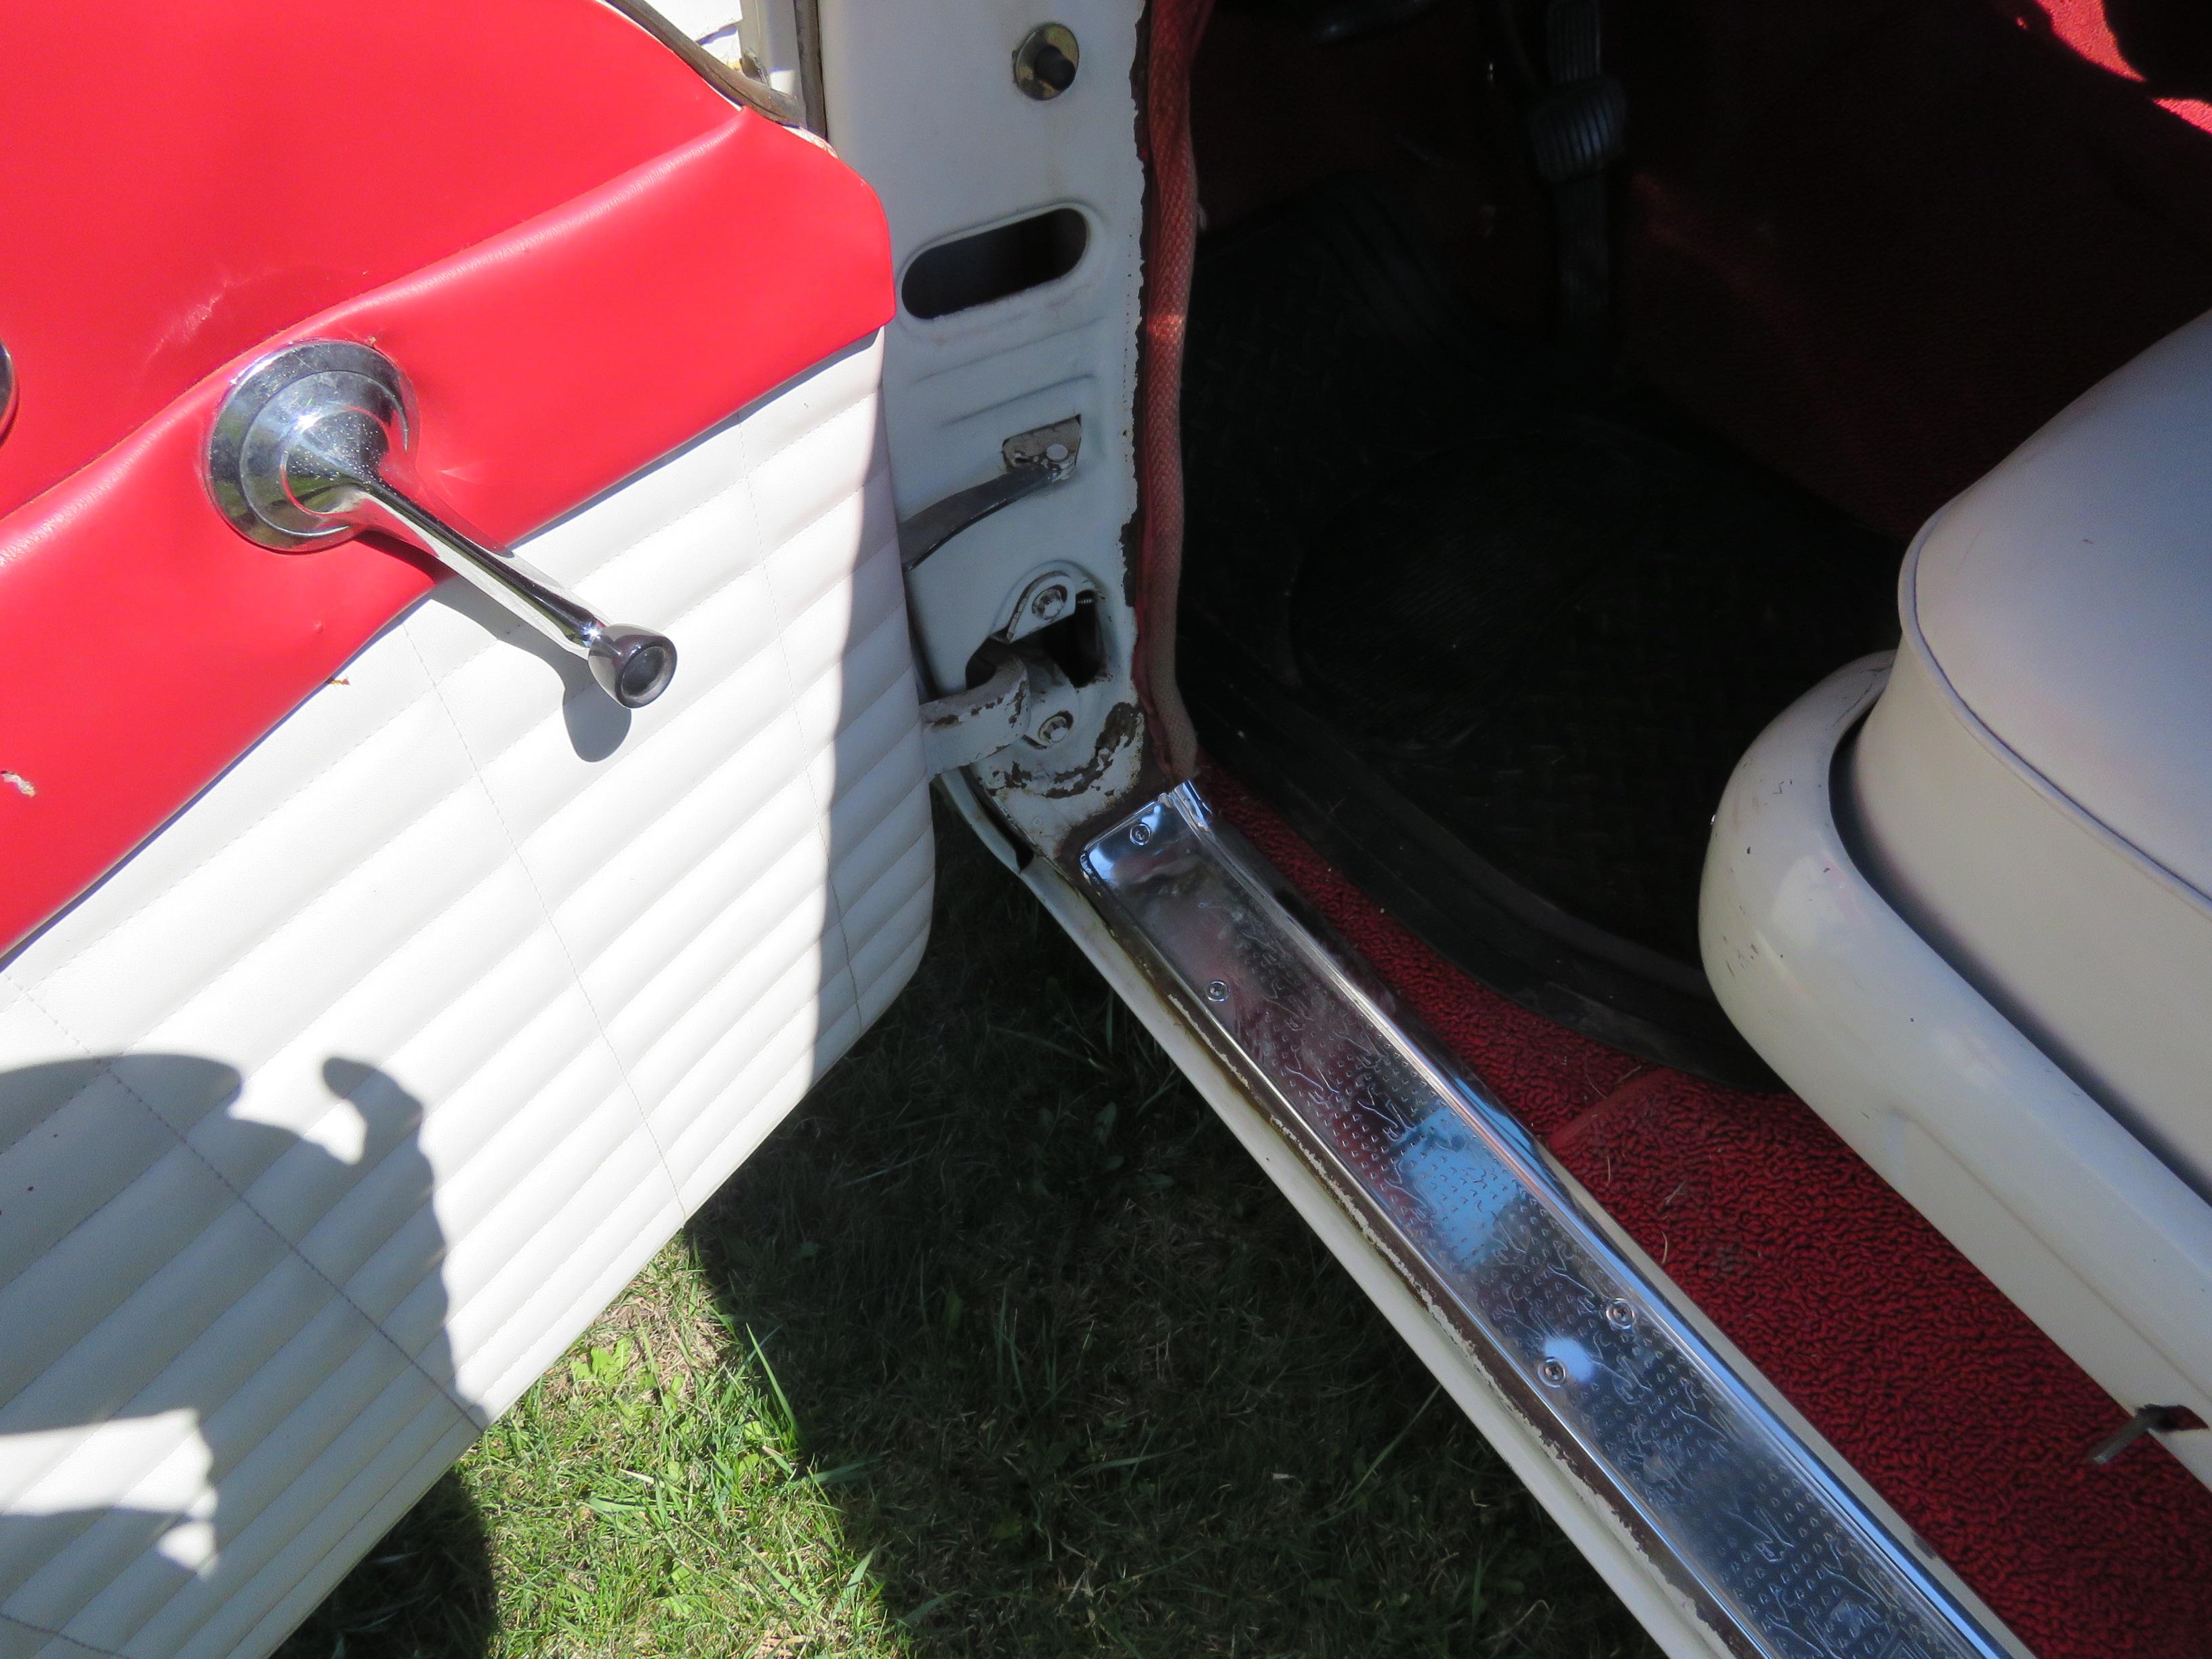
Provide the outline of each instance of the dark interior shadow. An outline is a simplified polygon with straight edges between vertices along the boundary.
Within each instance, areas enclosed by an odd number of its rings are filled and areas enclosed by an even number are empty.
[[[0,1641],[71,1605],[63,1583],[104,1582],[94,1620],[145,1629],[181,1593],[204,1581],[221,1596],[224,1558],[269,1501],[265,1476],[250,1461],[284,1425],[238,1408],[244,1380],[217,1362],[222,1341],[264,1340],[275,1327],[219,1336],[220,1319],[146,1343],[108,1342],[109,1364],[56,1364],[118,1317],[86,1332],[78,1307],[118,1308],[140,1285],[158,1295],[162,1271],[193,1258],[196,1243],[162,1240],[161,1205],[200,1206],[208,1228],[274,1230],[261,1180],[283,1164],[275,1190],[306,1217],[329,1212],[374,1171],[386,1194],[421,1206],[433,1188],[433,1170],[418,1142],[422,1106],[385,1073],[335,1057],[322,1067],[333,1106],[358,1118],[361,1155],[349,1161],[289,1130],[238,1115],[243,1080],[232,1066],[185,1054],[130,1054],[34,1066],[0,1073],[0,1154],[9,1184],[0,1194],[0,1285],[15,1292],[6,1352],[0,1352],[0,1441],[94,1425],[119,1440],[63,1461],[0,1513]],[[375,1570],[320,1610],[286,1650],[289,1654],[481,1653],[492,1629],[492,1593],[483,1529],[465,1495],[448,1480],[416,1506],[402,1543],[381,1546]],[[410,1282],[439,1286],[438,1334],[416,1362],[434,1379],[450,1376],[440,1272],[443,1240],[421,1228]],[[312,1315],[272,1291],[268,1317],[303,1328]],[[173,1474],[150,1504],[137,1478],[156,1464]],[[243,1268],[239,1291],[249,1296],[265,1267]],[[265,1245],[239,1259],[266,1261]]]
[[[2154,98],[2212,100],[2212,8],[2197,0],[2102,0],[2102,19],[2124,63],[2142,80],[2142,90]],[[2027,33],[2069,51],[2075,50],[2063,40],[2044,0],[1999,0],[2003,17]]]
[[[2212,99],[2212,7],[2201,0],[2104,0],[2105,18],[2124,60],[2141,75],[2150,91],[2164,98]]]
[[[276,1651],[274,1659],[467,1659],[487,1652],[497,1624],[496,1598],[489,1569],[488,1537],[480,1512],[459,1475],[449,1470],[360,1561]]]

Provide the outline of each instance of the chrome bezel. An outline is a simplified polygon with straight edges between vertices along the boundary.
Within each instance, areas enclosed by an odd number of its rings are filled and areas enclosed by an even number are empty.
[[[263,546],[288,552],[325,548],[354,533],[356,526],[342,522],[319,527],[286,501],[281,480],[265,462],[273,448],[259,428],[285,394],[320,376],[358,379],[395,409],[402,431],[413,429],[414,410],[410,389],[394,363],[374,348],[345,340],[309,340],[279,348],[250,364],[235,380],[216,416],[208,442],[206,475],[210,493],[218,510],[239,532]]]

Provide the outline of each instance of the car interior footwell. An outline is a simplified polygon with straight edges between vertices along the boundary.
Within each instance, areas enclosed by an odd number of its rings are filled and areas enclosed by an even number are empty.
[[[2191,62],[2115,67],[2078,45],[2075,5],[1944,0],[1778,10],[1723,0],[1607,13],[1606,68],[1626,89],[1627,155],[1611,176],[1613,287],[1604,352],[1561,325],[1552,204],[1530,167],[1528,106],[1545,93],[1514,66],[1510,18],[1541,38],[1536,0],[1406,7],[1225,0],[1200,52],[1192,110],[1202,208],[1182,399],[1186,500],[1180,679],[1211,762],[1207,793],[1756,1365],[2042,1659],[2197,1655],[2212,1620],[2212,1495],[2149,1437],[2104,1467],[2083,1459],[2129,1416],[1759,1063],[1712,1003],[1696,954],[1697,884],[1711,815],[1732,765],[1765,723],[1835,667],[1895,642],[1898,556],[1917,526],[2085,388],[2212,303],[2212,34]]]
[[[1315,833],[1378,886],[1425,893],[1455,953],[1526,1005],[1646,1054],[1735,1081],[1771,1082],[1713,1005],[1698,962],[1695,896],[1714,804],[1735,761],[1773,712],[1841,662],[1895,645],[1894,544],[1690,428],[1652,400],[1595,386],[1567,356],[1486,321],[1456,295],[1416,216],[1395,204],[1388,178],[1341,178],[1201,243],[1184,371],[1188,690],[1224,758],[1295,778]],[[1439,860],[1458,878],[1447,896],[1430,878]]]
[[[2108,1466],[2091,1465],[2085,1455],[2128,1420],[2122,1410],[1802,1103],[1789,1094],[1738,1090],[1644,1062],[1528,1012],[1464,974],[1374,903],[1251,791],[1219,772],[1205,782],[1215,804],[1528,1127],[1613,1219],[2040,1659],[2195,1656],[2212,1621],[2212,1493],[2148,1439]]]

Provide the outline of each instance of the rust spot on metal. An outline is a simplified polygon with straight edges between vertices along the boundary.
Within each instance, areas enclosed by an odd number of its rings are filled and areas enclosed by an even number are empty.
[[[1141,727],[1140,712],[1133,701],[1115,704],[1103,722],[1091,755],[1076,770],[1055,773],[1049,787],[1040,792],[1048,799],[1062,799],[1086,793],[1103,777],[1121,750],[1137,738]]]

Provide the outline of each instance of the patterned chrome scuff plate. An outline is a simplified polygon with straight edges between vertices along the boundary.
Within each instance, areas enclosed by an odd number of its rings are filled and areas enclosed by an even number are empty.
[[[1401,1019],[1273,896],[1272,873],[1186,785],[1101,836],[1083,855],[1083,875],[1109,927],[1163,977],[1171,994],[1488,1376],[1586,1486],[1601,1496],[1657,1567],[1732,1650],[1787,1659],[1988,1659],[2004,1651],[1717,1355],[1591,1221],[1510,1115]]]

